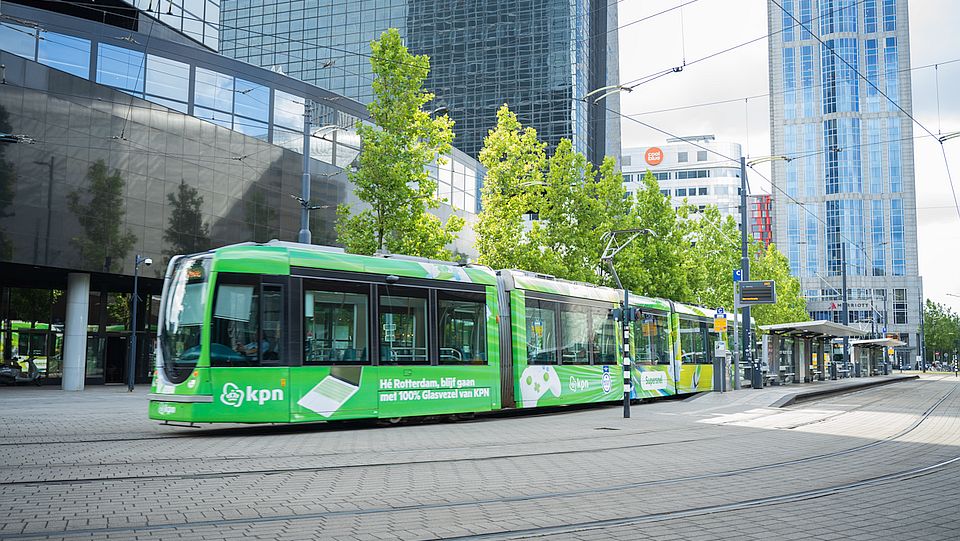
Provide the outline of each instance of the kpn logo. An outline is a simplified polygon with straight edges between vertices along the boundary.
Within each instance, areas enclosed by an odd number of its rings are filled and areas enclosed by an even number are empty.
[[[271,401],[282,401],[284,398],[282,389],[257,389],[249,385],[244,389],[231,382],[228,382],[224,384],[220,398],[221,402],[226,405],[235,407],[239,407],[245,402],[253,402],[262,405],[266,402]]]

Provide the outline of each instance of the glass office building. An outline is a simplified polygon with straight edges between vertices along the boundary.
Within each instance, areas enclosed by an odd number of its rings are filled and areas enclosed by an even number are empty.
[[[480,0],[336,0],[331,2],[276,0],[224,0],[221,5],[221,51],[226,55],[272,69],[366,103],[372,99],[370,87],[369,43],[390,27],[398,28],[412,52],[431,57],[431,72],[425,87],[437,95],[433,107],[446,107],[456,124],[454,146],[476,158],[489,129],[495,126],[497,108],[506,103],[551,146],[567,137],[596,164],[607,154],[620,158],[619,97],[615,94],[597,106],[579,100],[592,89],[618,83],[617,3],[604,0],[519,0],[491,2]]]
[[[63,371],[67,300],[88,306],[84,376],[89,383],[125,381],[125,358],[131,334],[128,309],[136,254],[152,258],[154,266],[140,268],[141,311],[139,315],[137,380],[146,380],[161,277],[170,256],[240,242],[297,239],[301,207],[292,196],[301,194],[304,101],[315,103],[311,147],[314,202],[326,205],[310,214],[314,243],[335,245],[336,205],[358,203],[346,173],[361,149],[354,127],[368,118],[362,104],[287,76],[218,55],[195,41],[158,39],[159,25],[146,34],[135,29],[161,24],[147,18],[127,27],[104,24],[62,13],[5,3],[0,24],[0,199],[0,345],[4,359],[34,357],[50,383],[58,382]],[[460,210],[444,204],[437,211],[444,218],[454,211],[472,222],[482,170],[476,162],[455,150],[447,164],[428,168],[438,183],[438,195]],[[471,254],[472,233],[467,230],[453,248]],[[79,277],[87,291],[78,298],[72,281]],[[129,8],[114,13],[129,18]]]
[[[796,158],[790,162],[778,161],[773,164],[775,232],[776,245],[789,257],[792,273],[800,277],[812,318],[841,321],[841,271],[846,263],[849,322],[866,330],[892,334],[909,344],[898,353],[903,364],[914,364],[918,352],[922,286],[918,272],[914,157],[911,120],[900,108],[912,114],[907,0],[789,0],[768,4],[771,104],[772,154]]]

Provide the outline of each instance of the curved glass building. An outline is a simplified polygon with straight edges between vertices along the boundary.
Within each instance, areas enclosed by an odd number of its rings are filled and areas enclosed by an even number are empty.
[[[130,297],[137,254],[153,259],[153,267],[140,266],[137,380],[147,380],[159,281],[169,256],[244,241],[296,240],[300,225],[300,203],[304,135],[304,103],[311,103],[312,202],[320,207],[310,215],[314,243],[335,244],[334,224],[337,204],[358,205],[346,173],[361,150],[355,127],[368,119],[364,104],[282,74],[218,55],[198,37],[181,33],[124,3],[65,4],[69,13],[4,2],[0,25],[0,302],[0,335],[4,363],[33,357],[49,381],[76,388],[84,383],[126,382],[126,359],[130,337]],[[432,168],[440,197],[448,202],[437,211],[443,216],[456,211],[470,222],[476,209],[480,166],[456,150],[448,164]],[[65,337],[79,333],[87,347],[82,351],[64,351]],[[471,254],[472,234],[467,230],[455,248]],[[81,303],[84,319],[70,320],[68,306]]]

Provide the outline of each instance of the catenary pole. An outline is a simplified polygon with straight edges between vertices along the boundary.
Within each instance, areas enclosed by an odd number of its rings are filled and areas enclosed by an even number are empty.
[[[304,114],[303,171],[301,189],[301,212],[300,229],[298,237],[298,242],[309,245],[312,241],[309,225],[309,214],[310,210],[306,202],[310,201],[311,182],[310,163],[311,131],[312,105],[311,101],[307,99],[304,104]]]
[[[847,269],[846,242],[841,242],[841,272],[842,286],[841,290],[842,300],[842,307],[841,322],[846,327],[849,323],[848,301],[847,286]],[[849,336],[843,336],[843,363],[846,370],[850,371],[849,346]],[[848,378],[851,374],[847,371]]]
[[[741,226],[741,264],[742,272],[741,281],[750,281],[750,274],[748,250],[748,240],[747,229],[748,225],[747,214],[747,170],[745,157],[740,158],[741,173],[740,204]],[[751,384],[754,389],[761,389],[763,384],[759,363],[753,363],[751,343],[751,311],[750,306],[742,306],[743,317],[742,334],[742,357],[747,365],[751,367]]]

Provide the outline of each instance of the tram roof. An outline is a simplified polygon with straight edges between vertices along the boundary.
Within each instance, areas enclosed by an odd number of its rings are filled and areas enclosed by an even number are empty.
[[[513,281],[516,288],[520,289],[573,297],[614,302],[621,302],[621,291],[603,286],[557,278],[553,276],[515,269],[506,269],[498,272],[502,275],[508,275]]]
[[[805,338],[838,337],[846,337],[861,336],[865,333],[858,328],[825,320],[814,320],[816,321],[794,322],[760,326],[760,329],[774,334],[798,336]]]
[[[471,264],[464,264],[389,254],[369,256],[346,253],[340,248],[272,240],[266,243],[245,243],[226,246],[212,250],[214,256],[213,271],[254,272],[268,274],[289,274],[291,269],[297,267],[400,276],[405,277],[453,281],[496,286],[496,274],[487,267]]]

